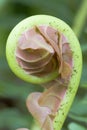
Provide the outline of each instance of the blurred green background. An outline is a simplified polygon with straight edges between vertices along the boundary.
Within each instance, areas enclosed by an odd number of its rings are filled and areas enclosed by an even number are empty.
[[[31,84],[23,82],[23,81],[19,79],[13,74],[8,66],[6,59],[5,52],[6,41],[8,36],[10,32],[16,24],[25,18],[36,14],[47,14],[55,16],[63,20],[72,27],[75,20],[76,15],[83,1],[84,0],[0,0],[0,130],[14,130],[19,127],[25,127],[30,128],[32,125],[32,118],[30,114],[28,112],[25,104],[26,98],[28,94],[34,91],[42,91],[40,87],[41,86],[35,86]],[[85,20],[84,25],[79,36],[79,40],[81,45],[83,56],[83,69],[82,76],[78,91],[75,99],[71,109],[63,126],[62,130],[87,130],[87,66],[87,18],[86,16]],[[78,22],[79,24],[79,19]]]

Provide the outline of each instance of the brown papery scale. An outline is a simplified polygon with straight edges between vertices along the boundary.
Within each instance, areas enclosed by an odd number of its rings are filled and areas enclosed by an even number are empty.
[[[67,38],[61,33],[53,28],[49,26],[43,25],[39,25],[41,26],[36,26],[24,32],[19,39],[16,51],[16,58],[19,66],[24,69],[24,71],[28,74],[40,77],[46,76],[47,75],[55,70],[58,70],[58,77],[54,80],[50,82],[43,85],[46,89],[43,93],[37,92],[30,94],[27,100],[27,106],[29,110],[33,116],[38,122],[42,130],[53,130],[53,122],[54,118],[65,95],[69,81],[72,71],[73,64],[72,57],[72,52],[69,45]]]

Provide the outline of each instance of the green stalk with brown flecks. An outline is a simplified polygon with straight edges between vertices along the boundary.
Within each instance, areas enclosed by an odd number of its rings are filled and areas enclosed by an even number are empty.
[[[41,84],[41,85],[56,79],[57,75],[58,77],[58,73],[57,71],[51,72],[53,73],[46,75],[48,76],[40,77],[26,74],[26,73],[18,64],[15,55],[15,53],[19,38],[23,33],[24,32],[29,29],[35,26],[46,25],[46,26],[50,26],[57,30],[63,34],[68,38],[69,45],[72,51],[73,59],[73,66],[72,73],[69,84],[68,85],[66,93],[64,99],[63,99],[56,115],[53,121],[53,126],[54,130],[61,130],[62,126],[64,122],[68,112],[70,108],[76,93],[78,88],[81,75],[82,65],[82,58],[81,49],[79,43],[79,42],[71,28],[64,22],[61,20],[55,17],[50,16],[46,15],[35,15],[37,16],[32,16],[28,18],[27,18],[21,22],[13,29],[8,38],[7,43],[6,50],[6,54],[8,62],[9,65],[13,72],[21,79],[34,84]]]

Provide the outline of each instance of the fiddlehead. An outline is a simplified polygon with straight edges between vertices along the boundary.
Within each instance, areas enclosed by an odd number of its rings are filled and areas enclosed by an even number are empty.
[[[15,27],[8,38],[6,51],[8,62],[11,68],[15,74],[24,80],[33,83],[37,84],[41,84],[45,89],[46,90],[42,93],[36,92],[31,94],[28,98],[26,103],[29,110],[36,120],[38,120],[41,129],[46,130],[60,130],[65,119],[67,113],[71,105],[77,89],[79,82],[81,73],[82,61],[81,52],[78,40],[77,39],[72,31],[68,25],[67,25],[62,21],[56,18],[51,16],[41,15],[36,15],[38,16],[33,16],[24,20]]]

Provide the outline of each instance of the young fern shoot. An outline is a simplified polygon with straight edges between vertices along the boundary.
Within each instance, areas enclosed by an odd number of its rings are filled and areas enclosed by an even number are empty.
[[[6,54],[9,65],[14,73],[19,77],[24,80],[31,83],[35,84],[39,84],[43,87],[45,91],[43,93],[39,92],[34,92],[29,95],[26,101],[27,108],[34,118],[38,122],[40,129],[45,130],[60,130],[62,126],[68,112],[75,96],[79,83],[81,75],[82,63],[82,58],[80,46],[78,41],[75,35],[71,29],[66,23],[59,19],[51,16],[45,15],[36,15],[28,18],[19,23],[12,31],[9,36],[7,42],[6,50]]]

